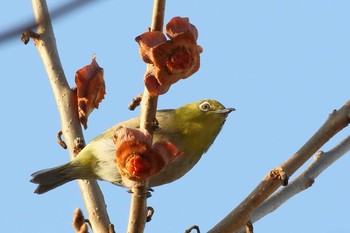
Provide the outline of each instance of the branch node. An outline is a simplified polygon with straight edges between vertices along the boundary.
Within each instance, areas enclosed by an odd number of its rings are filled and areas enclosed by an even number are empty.
[[[313,161],[315,161],[319,159],[319,158],[325,154],[325,151],[324,153],[321,149],[320,152],[319,150],[313,158]]]
[[[29,42],[31,38],[34,39],[38,39],[40,38],[40,34],[37,33],[30,30],[28,31],[26,31],[22,33],[21,40],[25,45]]]
[[[287,186],[288,184],[289,177],[288,176],[285,171],[282,167],[278,167],[276,168],[271,171],[270,170],[269,177],[273,179],[277,179],[281,180],[281,185],[283,186]]]
[[[315,181],[315,179],[313,178],[309,178],[307,183],[307,187],[311,187]]]
[[[148,206],[147,209],[147,215],[146,222],[150,222],[151,221],[154,214],[154,208],[150,206]]]
[[[189,233],[193,230],[196,230],[198,232],[196,233],[200,233],[200,231],[199,226],[195,225],[192,226],[185,231],[185,233]]]
[[[72,224],[74,228],[76,233],[88,233],[88,227],[86,223],[86,221],[80,208],[76,208],[73,215],[73,219]]]
[[[76,137],[74,140],[74,154],[76,155],[84,148],[85,144],[85,143],[84,139],[80,137]]]
[[[109,224],[108,228],[108,232],[111,233],[115,233],[114,225],[113,224]]]
[[[138,94],[140,95],[135,96],[132,100],[128,106],[128,109],[132,111],[136,109],[140,104],[141,103],[143,94]]]
[[[152,123],[152,130],[154,130],[154,131],[158,129],[159,127],[159,120],[158,122],[157,118],[154,118],[153,122]]]
[[[62,130],[60,130],[57,134],[57,136],[56,136],[58,144],[64,149],[67,149],[67,145],[66,144],[61,137],[63,134]]]
[[[245,232],[248,233],[253,233],[254,232],[253,227],[253,225],[251,221],[248,221],[245,226]]]

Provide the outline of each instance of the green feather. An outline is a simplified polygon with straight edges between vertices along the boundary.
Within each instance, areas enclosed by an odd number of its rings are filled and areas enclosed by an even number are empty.
[[[223,125],[228,114],[235,109],[225,107],[215,100],[203,100],[185,105],[177,109],[157,111],[156,118],[158,122],[158,126],[153,135],[153,141],[164,140],[169,141],[175,145],[183,154],[173,162],[169,164],[158,174],[149,179],[149,183],[150,187],[161,185],[171,182],[180,178],[188,172],[199,161],[201,157],[210,147],[219,133]],[[139,118],[134,118],[118,124],[109,129],[102,134],[91,141],[78,155],[75,159],[64,165],[55,168],[42,170],[34,173],[31,182],[39,184],[35,192],[40,194],[48,191],[69,181],[76,179],[98,179],[108,181],[121,186],[125,186],[121,178],[117,167],[114,162],[115,156],[115,151],[114,144],[112,140],[115,130],[120,126],[124,126],[130,128],[139,128]]]

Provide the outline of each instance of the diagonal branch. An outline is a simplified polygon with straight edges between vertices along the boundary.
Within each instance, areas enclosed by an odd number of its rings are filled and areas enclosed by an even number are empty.
[[[75,155],[75,146],[74,141],[77,139],[83,139],[83,135],[78,116],[76,101],[71,89],[68,84],[62,67],[58,53],[54,34],[48,9],[45,0],[32,0],[34,15],[38,26],[37,31],[39,37],[34,39],[35,44],[42,59],[49,78],[59,112],[61,120],[62,131],[68,148],[69,150],[70,158],[73,159]],[[108,227],[110,223],[102,193],[96,181],[94,180],[87,181],[78,181],[86,207],[93,232],[108,232]]]
[[[238,230],[243,226],[249,222],[252,214],[256,209],[260,205],[272,194],[275,192],[286,179],[281,179],[281,177],[289,177],[298,169],[318,150],[331,138],[337,133],[348,125],[350,121],[350,100],[344,106],[337,111],[336,109],[331,113],[326,121],[319,129],[293,156],[280,166],[275,169],[265,176],[261,182],[248,196],[245,200],[244,200],[219,223],[208,232],[212,233],[217,232],[223,233],[234,232]]]
[[[272,195],[263,203],[255,210],[251,217],[251,222],[255,222],[272,212],[278,208],[284,203],[295,195],[304,190],[310,188],[316,178],[326,169],[336,161],[350,150],[350,136],[348,136],[335,147],[331,150],[327,152],[320,151],[314,156],[313,160],[307,168],[286,187],[277,191]],[[243,233],[245,230],[241,228],[239,232]]]
[[[12,26],[7,30],[0,32],[0,46],[5,42],[13,38],[18,37],[21,33],[25,31],[29,31],[34,29],[41,23],[37,21],[39,20],[32,21],[32,19],[27,19],[21,24],[16,26]],[[89,3],[91,3],[95,1],[93,0],[70,0],[72,1],[68,1],[50,12],[50,18],[55,19],[65,15],[73,11],[81,8]]]

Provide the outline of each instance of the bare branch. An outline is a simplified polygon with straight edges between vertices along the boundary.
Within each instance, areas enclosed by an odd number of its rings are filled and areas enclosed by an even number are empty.
[[[348,125],[350,120],[350,100],[343,107],[338,110],[334,110],[330,115],[326,121],[314,135],[306,142],[304,146],[297,151],[293,156],[280,166],[277,168],[281,170],[289,177],[298,169],[318,150],[331,138],[337,133]],[[271,194],[275,192],[278,188],[285,180],[278,179],[270,173],[265,176],[261,183],[250,193],[248,197],[244,200],[220,222],[213,228],[209,232],[211,233],[218,232],[222,233],[235,232],[245,225],[250,219],[251,215],[259,205],[261,205]]]
[[[142,100],[142,95],[144,94],[140,94],[138,95],[132,99],[132,100],[128,106],[128,109],[133,111],[134,110],[135,110],[137,106],[139,106]]]
[[[142,233],[144,230],[147,218],[147,194],[148,182],[146,182],[140,186],[135,186],[131,188],[132,194],[128,227],[128,233]],[[151,96],[146,87],[142,96],[140,118],[140,129],[146,129],[153,136],[153,124],[156,114],[157,107],[158,97]],[[154,0],[154,5],[153,9],[151,31],[162,31],[163,23],[164,22],[165,0]],[[147,65],[148,70],[151,65]]]
[[[36,22],[32,21],[32,19],[28,19],[22,22],[29,22],[27,23],[23,23],[20,25],[13,27],[12,25],[11,28],[2,32],[0,32],[0,46],[5,42],[15,37],[17,37],[23,33],[23,32],[27,33],[32,30],[36,28],[36,27],[41,23],[36,20]],[[53,18],[57,18],[73,11],[93,2],[95,0],[72,0],[67,2],[59,7],[55,9],[50,12],[50,17]],[[22,40],[25,44],[26,39],[32,38],[34,36],[26,34],[25,33],[24,38],[22,36]]]
[[[320,174],[337,160],[350,150],[350,136],[342,141],[335,147],[331,150],[325,153],[321,151],[314,156],[313,160],[307,168],[286,187],[276,192],[256,209],[250,218],[252,222],[255,222],[278,208],[288,200],[295,195],[304,190],[310,187],[314,182],[315,178],[319,176]],[[243,228],[238,232],[245,232]]]
[[[157,107],[157,102],[158,98],[156,97],[150,96],[150,95],[146,87],[142,96],[141,107],[140,123],[140,127],[146,129],[151,133],[152,133],[152,126],[155,118]],[[165,0],[154,0],[154,4],[152,18],[151,31],[162,31],[163,26],[164,22]],[[147,65],[147,70],[150,65]]]
[[[130,233],[140,233],[144,232],[145,225],[147,217],[147,196],[148,198],[146,184],[144,184],[140,186],[133,186],[131,190],[132,193],[130,209],[129,218],[128,228],[127,232]]]
[[[55,38],[46,2],[43,0],[32,0],[34,15],[37,25],[37,33],[41,36],[34,39],[35,44],[42,59],[52,87],[58,109],[60,114],[62,130],[67,146],[69,150],[70,158],[73,159],[75,155],[75,139],[79,138],[83,139],[82,131],[78,117],[76,102],[66,79],[57,50]],[[110,223],[102,193],[95,179],[90,181],[79,181],[78,180],[83,197],[92,227],[94,232],[108,232],[108,227]]]
[[[26,31],[22,33],[21,40],[24,44],[27,44],[30,40],[31,38],[35,39],[39,39],[40,35],[30,30],[28,31]]]

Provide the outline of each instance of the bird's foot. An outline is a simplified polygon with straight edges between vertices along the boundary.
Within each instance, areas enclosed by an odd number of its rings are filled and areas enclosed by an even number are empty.
[[[143,197],[150,198],[152,195],[152,193],[150,193],[155,191],[151,188],[149,188],[146,190],[148,191],[142,194],[138,195],[138,197]],[[128,189],[127,192],[131,194],[134,192],[130,189]]]

